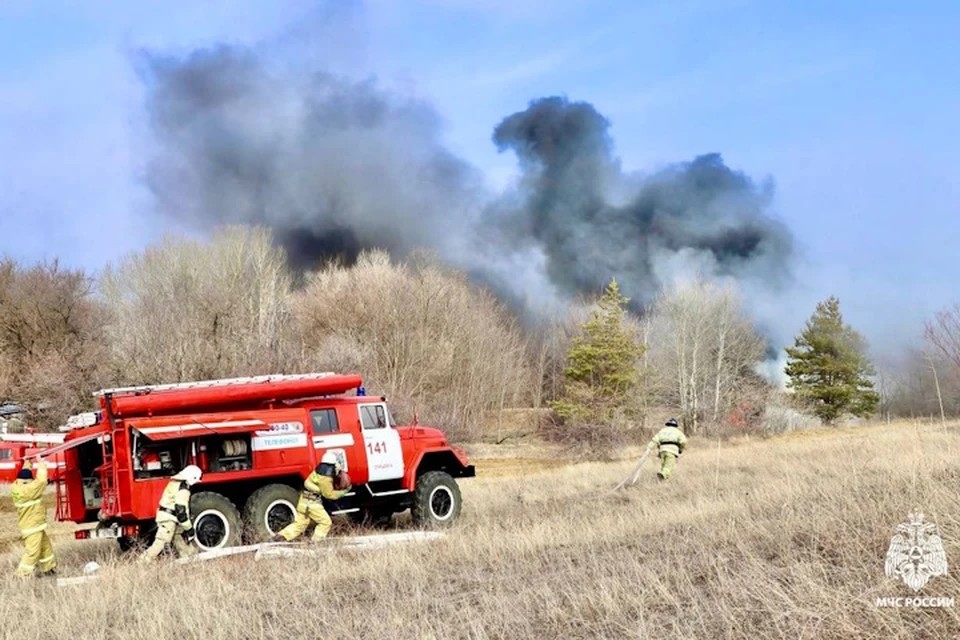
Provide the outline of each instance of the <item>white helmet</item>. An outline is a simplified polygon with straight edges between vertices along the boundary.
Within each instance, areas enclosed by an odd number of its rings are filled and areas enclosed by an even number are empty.
[[[184,481],[190,486],[194,485],[200,481],[202,476],[202,471],[195,465],[188,465],[179,473],[172,478],[174,479]]]
[[[326,451],[323,455],[321,459],[321,464],[330,464],[335,466],[338,470],[341,466],[340,460],[337,455],[330,451]]]

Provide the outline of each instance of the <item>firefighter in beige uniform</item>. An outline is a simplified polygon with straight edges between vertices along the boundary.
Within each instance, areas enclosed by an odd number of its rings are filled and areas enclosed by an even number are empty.
[[[190,487],[199,482],[202,476],[201,470],[196,465],[189,465],[173,477],[166,487],[161,497],[156,517],[157,531],[155,540],[140,558],[141,562],[149,562],[156,559],[166,546],[172,542],[179,556],[183,557],[195,554],[197,550],[184,538],[194,539],[194,530],[189,511]]]
[[[31,577],[39,564],[40,575],[54,575],[56,564],[53,548],[46,531],[46,510],[43,504],[43,493],[47,486],[47,465],[41,458],[37,464],[38,468],[34,479],[29,462],[25,462],[10,490],[10,494],[18,517],[18,525],[25,548],[24,554],[16,570],[16,575],[22,577]]]
[[[317,523],[311,540],[318,541],[326,537],[331,527],[332,522],[323,505],[321,497],[331,500],[338,500],[351,490],[348,485],[340,490],[334,489],[334,480],[342,471],[338,458],[332,452],[326,452],[322,457],[320,463],[304,482],[304,489],[299,498],[295,520],[270,540],[275,541],[290,541],[302,535],[311,522]]]
[[[648,452],[656,445],[662,465],[657,475],[659,480],[669,479],[673,471],[677,457],[682,454],[687,444],[687,438],[679,428],[676,420],[672,418],[666,422],[664,427],[652,438],[647,447]]]

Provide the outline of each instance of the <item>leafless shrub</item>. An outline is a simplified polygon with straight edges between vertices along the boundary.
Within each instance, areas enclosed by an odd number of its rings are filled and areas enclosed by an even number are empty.
[[[220,231],[207,243],[167,237],[160,244],[128,257],[117,267],[106,269],[100,288],[113,319],[107,330],[116,380],[125,383],[154,383],[272,372],[285,368],[295,356],[295,340],[287,332],[288,310],[291,281],[283,252],[273,246],[268,231],[231,226]]]
[[[821,421],[816,417],[793,408],[786,399],[781,398],[766,405],[762,420],[762,429],[765,433],[778,434],[798,430],[816,428],[822,426]]]
[[[643,434],[634,421],[627,418],[621,413],[609,420],[584,422],[573,425],[560,421],[555,414],[548,414],[540,428],[540,435],[548,443],[561,446],[562,455],[569,459],[609,460],[614,458],[627,446],[637,443]]]
[[[419,256],[407,264],[392,264],[386,252],[371,252],[361,255],[356,265],[348,268],[334,264],[308,276],[305,289],[295,295],[292,308],[304,346],[307,362],[315,368],[348,362],[364,373],[369,387],[390,397],[402,419],[410,419],[415,405],[422,420],[448,429],[454,438],[479,439],[483,412],[528,402],[532,377],[525,361],[525,345],[513,319],[498,304],[491,295],[470,285],[464,274],[444,268],[428,256]]]
[[[0,390],[0,401],[7,399],[21,403],[26,409],[30,426],[52,427],[63,423],[65,416],[90,404],[90,389],[106,379],[105,338],[101,329],[104,320],[103,309],[92,297],[92,279],[80,270],[63,269],[56,261],[23,268],[10,259],[0,262]]]

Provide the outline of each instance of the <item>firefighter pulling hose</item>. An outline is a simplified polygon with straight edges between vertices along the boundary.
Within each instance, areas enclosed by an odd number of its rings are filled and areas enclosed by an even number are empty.
[[[647,451],[651,451],[654,446],[658,446],[658,452],[661,462],[661,468],[657,475],[660,481],[667,480],[672,474],[677,459],[683,452],[687,444],[687,438],[680,429],[676,420],[672,418],[666,422],[664,427],[652,438],[647,447]]]
[[[302,535],[312,521],[316,526],[311,539],[316,542],[325,539],[333,523],[322,502],[322,497],[333,501],[338,500],[348,493],[351,487],[349,476],[343,469],[337,456],[328,450],[322,457],[320,463],[304,482],[304,488],[299,497],[295,520],[270,540],[274,542],[288,542]]]
[[[201,480],[202,472],[196,465],[189,465],[169,481],[161,497],[155,521],[157,526],[156,536],[153,543],[140,558],[140,562],[147,563],[155,560],[168,544],[172,544],[180,557],[187,557],[195,554],[196,550],[192,544],[195,538],[195,533],[189,510],[190,488]]]
[[[616,491],[625,486],[633,486],[639,478],[642,468],[654,447],[657,447],[661,465],[657,475],[659,481],[667,480],[672,474],[677,458],[682,454],[687,444],[687,438],[678,425],[676,419],[672,418],[666,422],[664,427],[650,440],[640,460],[631,475],[618,484],[612,491]]]

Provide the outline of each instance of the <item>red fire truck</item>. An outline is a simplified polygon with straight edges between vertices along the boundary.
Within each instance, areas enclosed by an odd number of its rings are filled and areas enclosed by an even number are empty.
[[[476,475],[463,450],[451,444],[441,430],[415,424],[401,427],[394,422],[385,398],[366,395],[360,376],[319,373],[299,375],[278,375],[102,390],[95,393],[101,410],[71,418],[64,442],[41,455],[63,455],[66,465],[56,485],[58,520],[98,525],[76,531],[77,538],[117,538],[124,549],[150,541],[158,500],[170,477],[188,464],[196,464],[203,472],[202,482],[192,488],[191,509],[200,548],[212,549],[265,540],[292,521],[301,485],[326,451],[335,452],[349,473],[354,487],[344,498],[326,506],[332,515],[343,514],[355,521],[382,525],[409,508],[415,525],[428,527],[448,525],[459,516],[462,498],[456,479]]]

